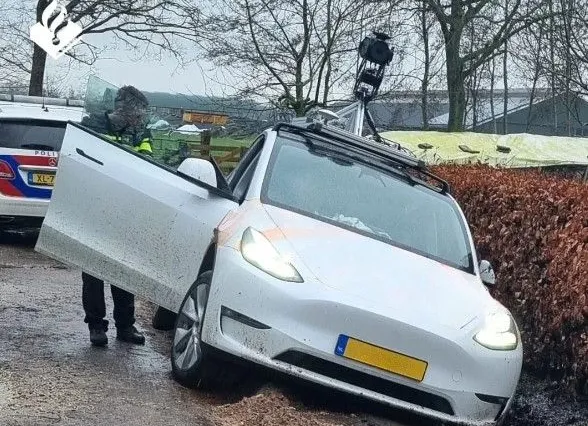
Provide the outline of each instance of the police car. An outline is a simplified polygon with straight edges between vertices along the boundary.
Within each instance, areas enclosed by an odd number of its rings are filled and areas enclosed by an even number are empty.
[[[55,175],[57,169],[59,153],[68,121],[81,122],[83,115],[82,102],[62,99],[47,99],[25,96],[0,96],[0,231],[40,227],[47,210],[53,187]]]

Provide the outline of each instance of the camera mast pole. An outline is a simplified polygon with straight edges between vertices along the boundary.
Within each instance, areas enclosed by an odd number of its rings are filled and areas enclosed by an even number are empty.
[[[366,118],[376,140],[380,139],[373,119],[367,108],[367,104],[375,98],[383,79],[385,68],[391,61],[393,57],[393,51],[388,45],[387,41],[389,38],[386,34],[374,32],[374,37],[367,36],[360,44],[358,53],[362,60],[357,75],[354,90],[355,102],[337,112],[338,117],[342,119],[347,119],[344,129],[359,136],[363,136],[363,123]]]

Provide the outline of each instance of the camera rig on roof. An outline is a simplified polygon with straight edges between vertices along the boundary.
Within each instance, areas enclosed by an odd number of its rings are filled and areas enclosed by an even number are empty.
[[[391,62],[394,56],[394,51],[387,41],[391,38],[383,33],[374,31],[372,35],[366,36],[361,42],[358,49],[358,55],[360,59],[353,91],[355,102],[335,112],[325,109],[317,110],[324,124],[337,125],[345,130],[358,136],[363,136],[363,125],[365,120],[372,131],[372,138],[377,142],[383,143],[414,157],[414,154],[397,143],[386,139],[379,135],[374,121],[367,106],[377,95],[383,80],[386,68]],[[293,119],[293,123],[300,122],[306,122],[307,118]]]
[[[383,140],[378,133],[373,119],[367,107],[368,103],[372,101],[377,95],[383,80],[386,67],[390,64],[394,55],[393,49],[388,44],[389,36],[375,31],[373,36],[366,36],[360,44],[358,51],[360,61],[353,91],[356,101],[350,105],[338,111],[337,115],[339,119],[347,119],[345,129],[357,135],[361,136],[363,132],[363,125],[365,119],[374,135],[374,139],[381,142]]]

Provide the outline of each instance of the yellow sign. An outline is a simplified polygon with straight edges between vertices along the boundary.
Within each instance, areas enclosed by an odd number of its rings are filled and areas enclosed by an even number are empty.
[[[183,121],[187,123],[200,124],[218,125],[220,126],[228,124],[228,116],[223,114],[213,113],[209,113],[193,111],[184,111],[183,117]]]

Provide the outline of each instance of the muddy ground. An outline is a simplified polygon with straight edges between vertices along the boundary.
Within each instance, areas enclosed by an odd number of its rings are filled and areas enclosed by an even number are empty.
[[[168,353],[172,334],[154,330],[150,324],[153,307],[145,301],[137,301],[138,327],[146,333],[146,346],[135,346],[115,341],[113,328],[109,332],[109,346],[103,349],[90,347],[81,304],[81,280],[79,271],[70,269],[33,251],[34,237],[2,237],[0,241],[0,425],[154,425],[164,424],[237,426],[282,425],[326,426],[331,425],[427,425],[426,421],[374,404],[334,392],[309,386],[261,369],[252,369],[249,378],[237,389],[221,392],[206,393],[181,387],[171,379]],[[546,426],[559,425],[588,426],[588,402],[573,402],[545,382],[524,374],[512,415],[506,423],[510,426]],[[111,318],[112,304],[107,290],[108,313]]]

